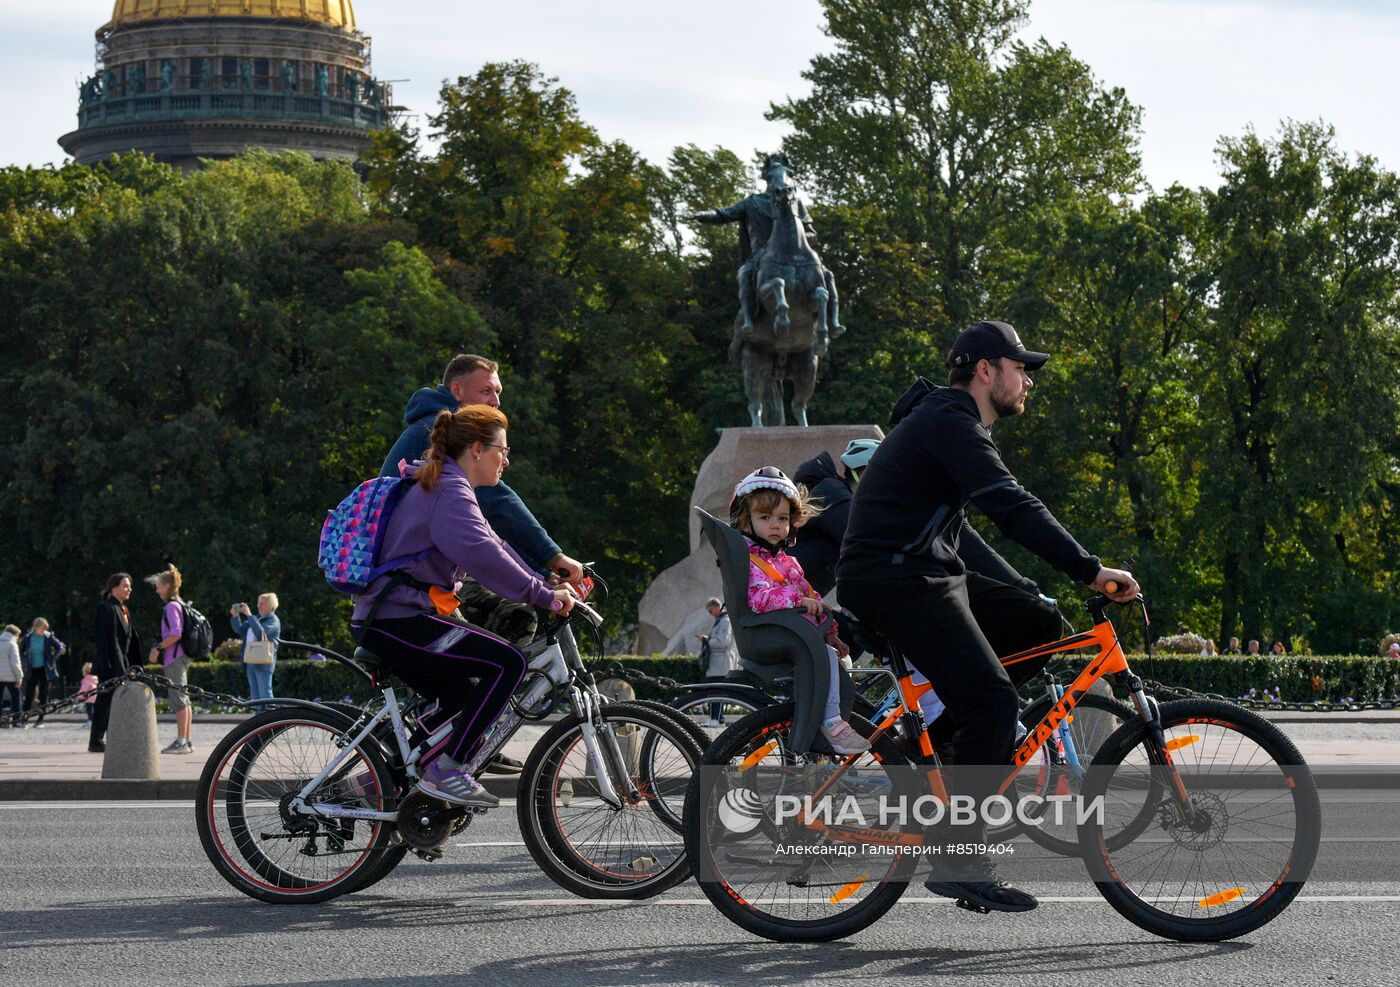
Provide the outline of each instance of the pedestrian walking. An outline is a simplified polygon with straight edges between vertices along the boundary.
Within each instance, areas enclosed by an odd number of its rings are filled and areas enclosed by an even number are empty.
[[[275,593],[269,592],[260,595],[257,600],[257,616],[246,603],[235,604],[231,609],[231,625],[234,632],[242,638],[241,655],[248,684],[250,699],[273,699],[272,682],[281,633],[280,621],[276,614],[279,602]]]
[[[150,652],[149,663],[162,663],[165,676],[173,682],[166,695],[176,718],[177,738],[161,752],[169,754],[191,754],[194,750],[191,737],[193,711],[184,687],[188,685],[188,672],[192,659],[187,656],[181,644],[185,622],[185,609],[180,594],[182,575],[174,565],[170,565],[165,571],[146,577],[146,582],[152,586],[163,603],[160,639]]]
[[[105,584],[96,618],[93,672],[101,681],[123,675],[130,666],[140,666],[140,645],[139,636],[132,623],[127,604],[133,588],[132,577],[123,571],[109,577]],[[94,707],[88,752],[99,753],[105,751],[105,738],[113,693],[109,691],[98,697]]]
[[[58,678],[57,659],[66,652],[66,647],[50,630],[48,621],[40,616],[32,622],[31,629],[23,635],[18,644],[25,671],[25,707],[26,712],[38,705],[41,711],[34,725],[38,729],[44,725],[42,707],[48,703],[50,684]]]
[[[16,729],[22,729],[24,725],[20,719],[23,671],[18,643],[19,628],[14,625],[7,625],[0,634],[0,709],[8,700],[10,716],[10,725]]]

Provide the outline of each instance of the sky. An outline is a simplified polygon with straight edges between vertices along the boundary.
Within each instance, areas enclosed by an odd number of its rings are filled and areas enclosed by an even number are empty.
[[[724,145],[744,156],[778,147],[785,126],[763,118],[770,104],[809,91],[801,74],[813,54],[834,47],[824,33],[818,0],[771,0],[765,5],[719,0],[698,3],[673,0],[354,0],[360,28],[372,37],[375,75],[395,82],[395,99],[425,123],[443,80],[473,74],[484,62],[519,58],[534,62],[576,94],[581,116],[606,138],[625,141],[659,164],[676,144]],[[1265,137],[1277,133],[1281,120],[1323,120],[1335,127],[1342,150],[1373,155],[1387,168],[1400,171],[1400,133],[1392,107],[1400,82],[1400,2],[1386,0],[1032,0],[1026,36],[1069,46],[1105,86],[1121,86],[1143,111],[1141,147],[1145,177],[1156,188],[1217,183],[1216,142],[1252,127]],[[111,15],[112,0],[0,0],[0,104],[7,108],[0,134],[0,164],[37,165],[64,160],[55,138],[75,127],[78,83],[93,72],[93,31]],[[775,22],[783,24],[786,43],[769,52],[761,42]]]

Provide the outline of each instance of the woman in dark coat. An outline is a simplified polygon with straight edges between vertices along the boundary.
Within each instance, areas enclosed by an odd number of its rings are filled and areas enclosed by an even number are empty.
[[[133,587],[131,576],[123,571],[109,577],[105,584],[96,618],[95,649],[92,672],[101,681],[123,675],[130,666],[141,666],[141,652],[139,638],[126,604]],[[99,695],[94,705],[89,751],[99,753],[105,751],[105,738],[112,699],[112,691]]]

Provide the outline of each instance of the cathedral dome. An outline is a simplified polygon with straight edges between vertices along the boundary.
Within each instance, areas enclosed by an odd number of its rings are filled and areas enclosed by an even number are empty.
[[[354,30],[356,26],[351,0],[115,0],[113,14],[107,28],[115,28],[149,20],[214,17],[252,17],[309,21]]]

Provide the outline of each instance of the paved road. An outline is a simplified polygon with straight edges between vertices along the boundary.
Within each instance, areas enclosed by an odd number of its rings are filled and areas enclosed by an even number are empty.
[[[320,906],[269,906],[242,897],[216,876],[199,847],[190,805],[178,803],[0,803],[0,982],[7,984],[303,984],[625,984],[786,984],[798,982],[882,983],[895,976],[917,984],[956,977],[960,983],[1005,984],[1014,977],[1047,984],[1287,984],[1395,982],[1400,922],[1400,880],[1313,883],[1281,918],[1241,943],[1186,946],[1155,939],[1121,919],[1080,880],[1035,888],[1047,902],[1028,916],[975,916],[915,888],[880,924],[843,943],[793,948],[755,940],[718,915],[690,882],[648,903],[597,903],[566,896],[539,873],[521,844],[511,804],[482,818],[457,838],[443,861],[431,865],[412,858],[372,890]],[[1360,875],[1365,861],[1400,850],[1396,793],[1358,792],[1329,796],[1326,852],[1346,858]]]

